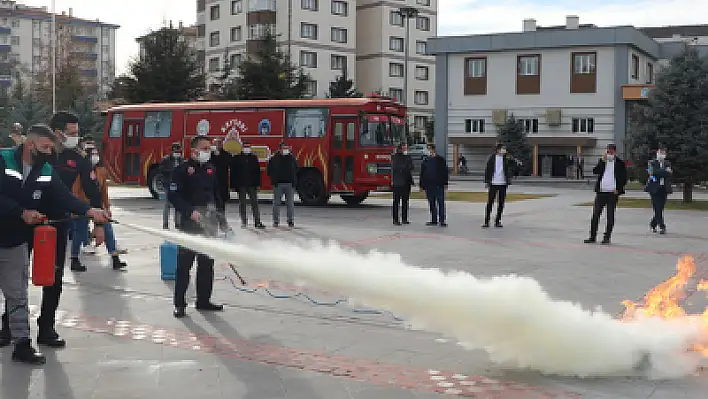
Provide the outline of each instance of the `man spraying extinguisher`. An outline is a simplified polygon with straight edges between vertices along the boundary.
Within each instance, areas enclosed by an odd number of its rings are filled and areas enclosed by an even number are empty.
[[[34,364],[43,364],[45,360],[44,356],[33,348],[29,336],[28,303],[29,243],[31,242],[33,227],[45,221],[48,214],[63,212],[68,212],[93,218],[98,223],[105,223],[107,219],[105,211],[91,207],[74,197],[48,162],[57,156],[54,152],[56,138],[49,127],[45,125],[35,125],[30,128],[25,143],[16,148],[0,150],[0,287],[6,300],[6,310],[7,318],[3,317],[3,329],[0,333],[0,346],[8,345],[13,339],[16,345],[11,358],[19,362]]]

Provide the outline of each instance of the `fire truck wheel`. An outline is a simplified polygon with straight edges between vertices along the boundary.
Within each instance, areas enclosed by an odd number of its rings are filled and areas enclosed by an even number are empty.
[[[356,195],[341,195],[342,200],[348,205],[358,205],[360,204],[368,197],[369,193],[367,190],[366,192]]]
[[[305,205],[325,205],[329,199],[329,196],[325,187],[322,176],[318,170],[303,170],[298,176],[297,192],[301,202]]]
[[[147,185],[151,195],[155,199],[159,199],[161,194],[165,193],[162,177],[158,172],[158,167],[154,167],[149,170],[148,175]]]

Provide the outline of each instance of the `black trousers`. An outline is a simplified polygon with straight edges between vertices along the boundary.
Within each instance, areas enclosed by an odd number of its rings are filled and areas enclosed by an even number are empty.
[[[409,184],[404,186],[393,186],[393,201],[392,214],[394,222],[399,220],[408,221],[409,201],[410,201],[411,187]],[[399,219],[399,207],[400,209],[401,219]]]
[[[596,238],[598,230],[599,220],[605,207],[607,208],[605,237],[609,238],[612,233],[615,221],[615,212],[619,196],[613,193],[602,192],[596,194],[591,222],[590,234],[590,238]]]
[[[190,282],[190,272],[195,259],[197,260],[196,283],[197,304],[206,304],[210,302],[213,289],[214,269],[214,259],[183,247],[179,247],[178,251],[174,298],[174,303],[175,307],[187,307],[185,296]]]
[[[653,208],[654,214],[652,219],[650,223],[650,228],[656,228],[657,226],[662,230],[666,228],[664,217],[664,210],[667,200],[668,195],[665,189],[661,188],[657,193],[651,195],[651,203]]]
[[[37,321],[39,328],[39,334],[54,334],[54,329],[56,314],[60,300],[63,286],[63,277],[66,261],[66,256],[69,227],[69,223],[62,223],[55,226],[57,230],[56,260],[55,275],[55,283],[51,286],[42,287],[42,292],[43,290],[40,316]],[[9,332],[9,322],[6,305],[5,310],[2,316],[2,329]],[[28,242],[28,254],[31,254],[33,247],[33,241]]]
[[[254,220],[254,224],[257,225],[261,223],[260,218],[257,189],[256,187],[239,187],[238,192],[239,208],[242,225],[247,223],[247,203],[246,196],[250,202],[252,212]]]
[[[228,169],[224,171],[224,170],[217,171],[217,181],[219,194],[224,203],[229,202],[230,198],[229,177],[228,173]]]
[[[504,208],[505,200],[507,192],[507,185],[490,185],[488,189],[488,199],[486,207],[485,216],[485,224],[489,224],[493,205],[496,197],[498,199],[497,210],[495,222],[500,224]]]

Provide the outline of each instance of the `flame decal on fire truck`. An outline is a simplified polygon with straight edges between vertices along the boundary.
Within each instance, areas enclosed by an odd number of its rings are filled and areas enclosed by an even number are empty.
[[[221,132],[225,134],[224,143],[224,149],[229,152],[236,154],[241,152],[242,143],[241,136],[247,133],[248,130],[246,125],[241,119],[230,119],[221,127]]]

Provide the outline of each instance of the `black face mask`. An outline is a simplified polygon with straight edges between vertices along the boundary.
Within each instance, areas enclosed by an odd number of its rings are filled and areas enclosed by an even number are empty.
[[[56,162],[57,156],[53,149],[51,153],[46,153],[40,152],[35,149],[31,152],[33,165],[43,165],[46,163],[52,165]]]

